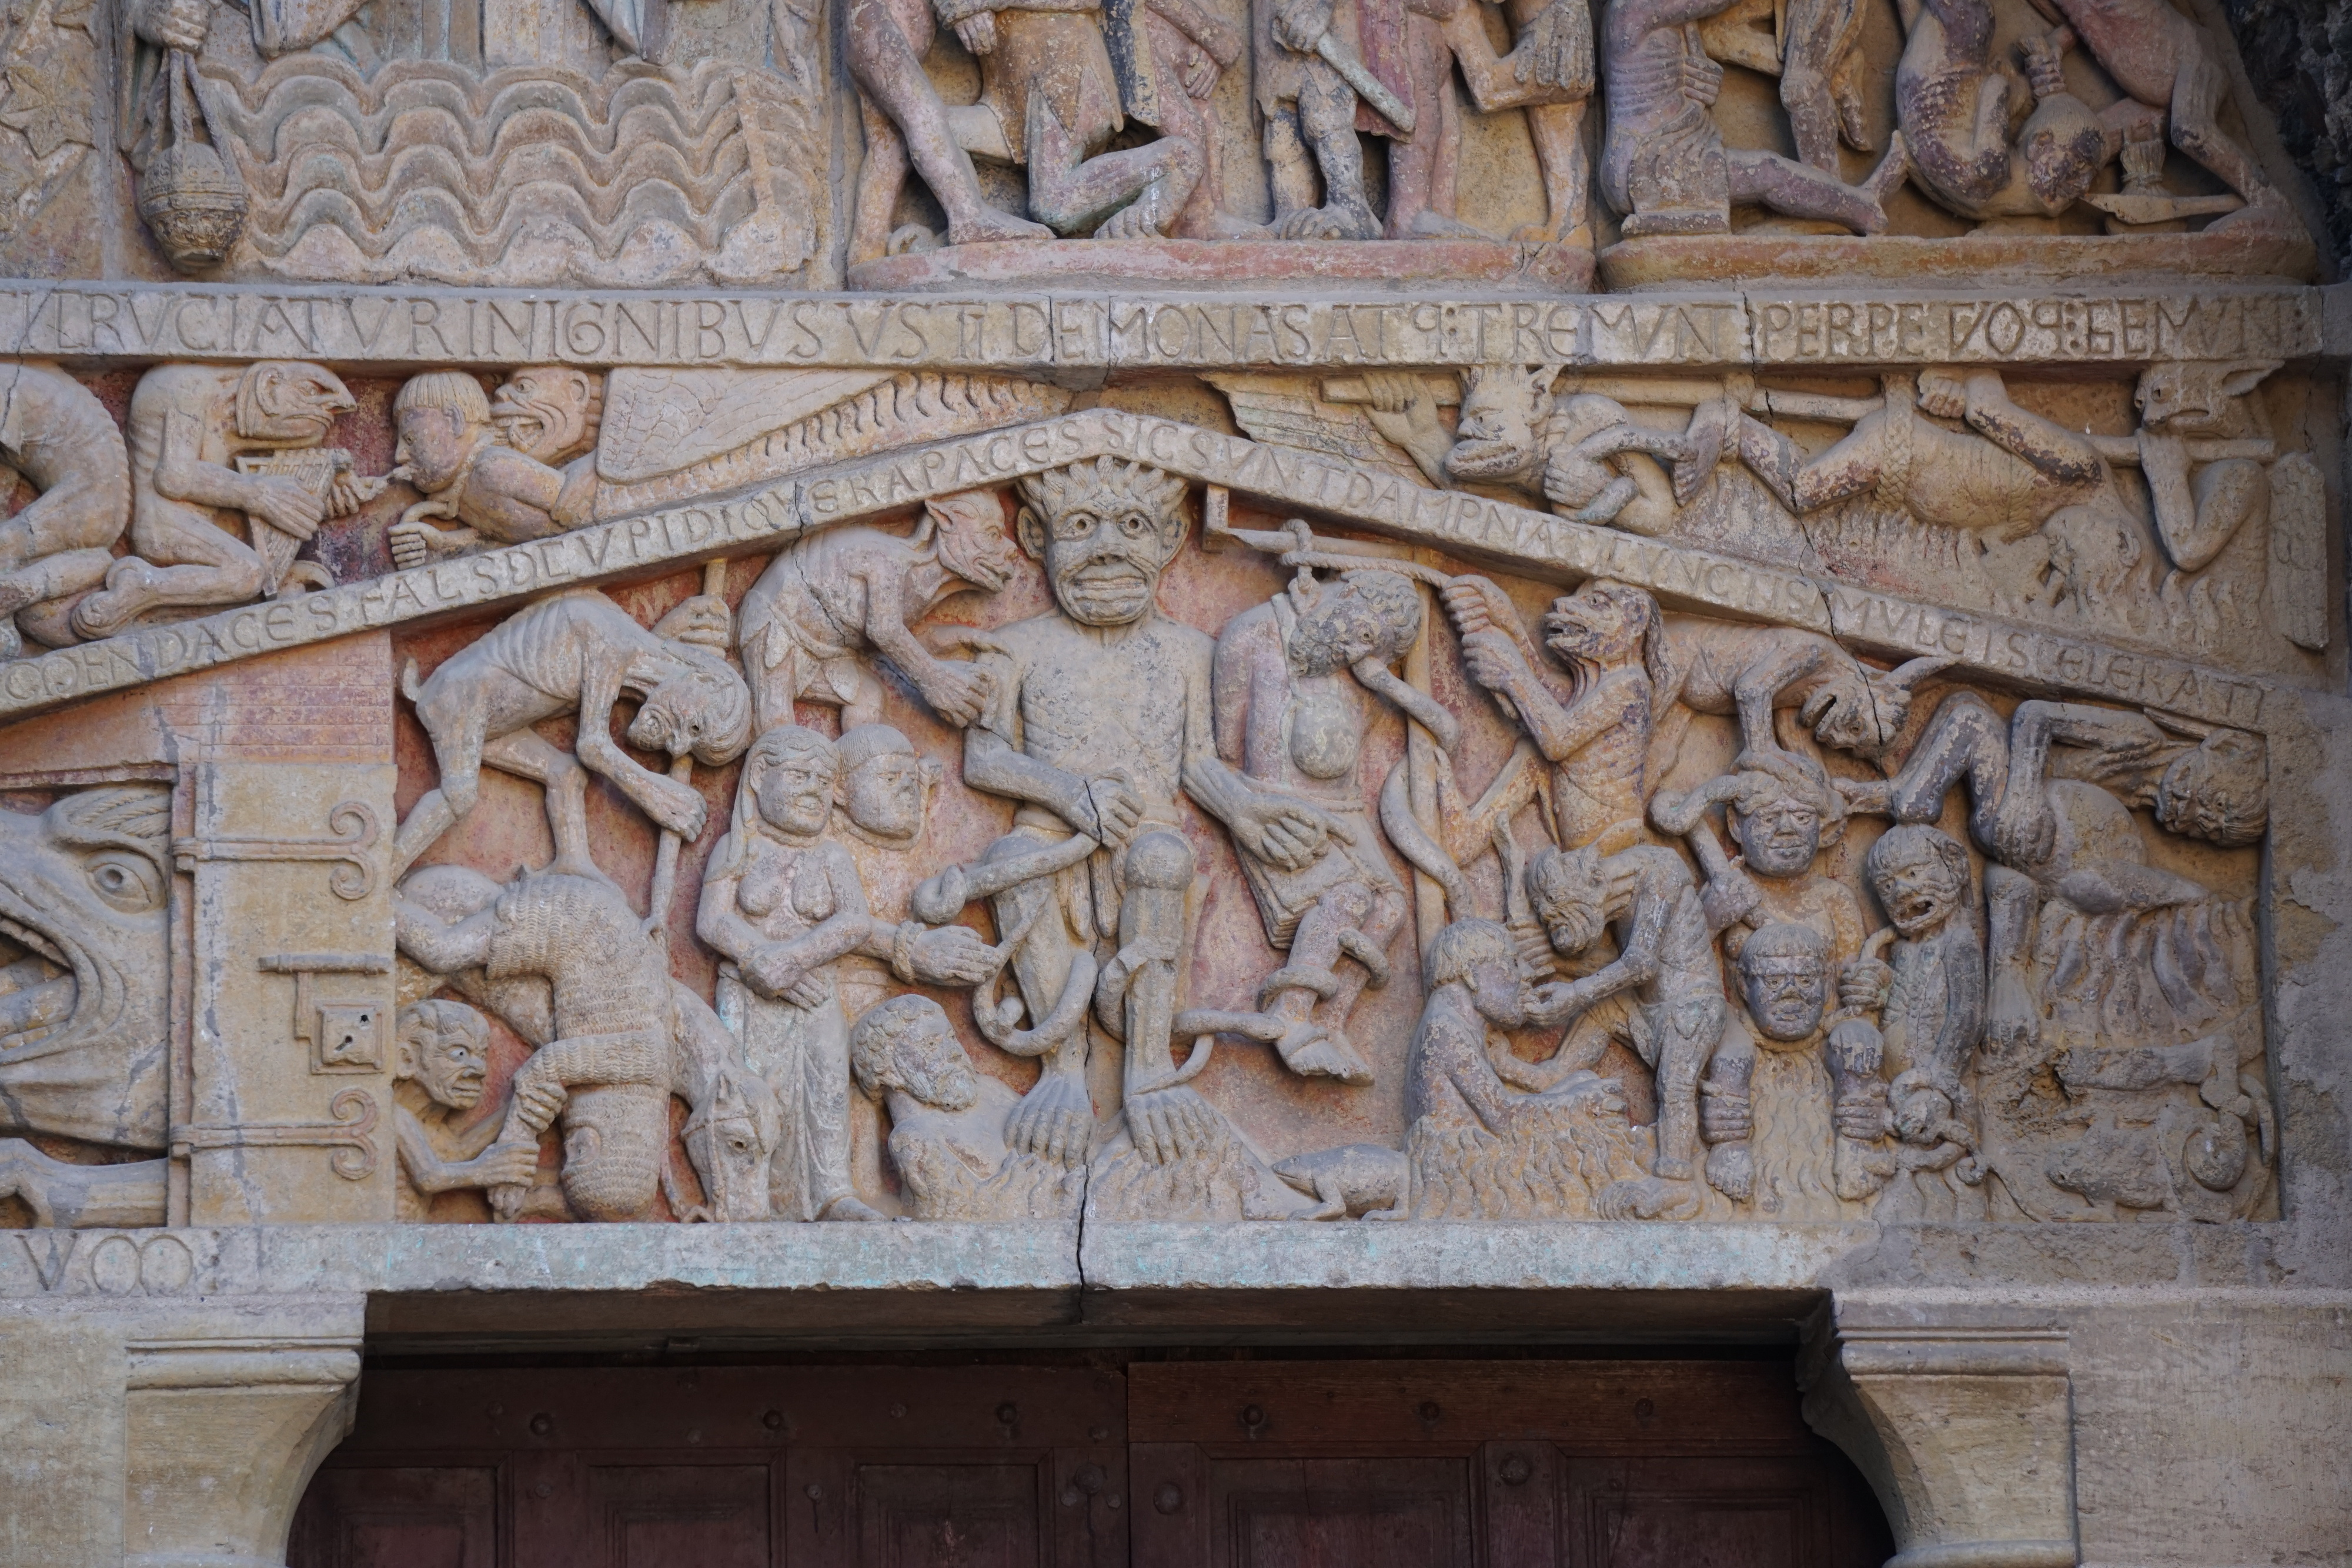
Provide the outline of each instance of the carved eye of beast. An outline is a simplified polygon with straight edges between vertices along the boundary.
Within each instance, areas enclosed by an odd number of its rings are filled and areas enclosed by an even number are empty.
[[[142,856],[127,852],[103,852],[92,857],[86,864],[86,874],[91,888],[107,904],[124,914],[142,914],[162,907],[163,901],[163,882],[153,864]]]

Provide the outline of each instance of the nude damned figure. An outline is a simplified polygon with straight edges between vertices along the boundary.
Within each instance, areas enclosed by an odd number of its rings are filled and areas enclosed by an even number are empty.
[[[1896,110],[1915,179],[1935,199],[1964,216],[1979,219],[2055,216],[2077,202],[2120,145],[2123,135],[2065,89],[2060,64],[2065,35],[2032,34],[2021,41],[2025,83],[1993,57],[1995,21],[1989,0],[1902,0],[1907,38],[1895,76]]]
[[[638,765],[611,738],[610,714],[625,692],[644,699],[628,732],[632,744],[720,766],[740,755],[750,736],[750,700],[742,680],[712,646],[725,644],[724,601],[689,598],[649,630],[597,591],[575,589],[534,602],[454,655],[420,684],[412,660],[401,684],[432,741],[440,779],[401,821],[394,842],[395,876],[474,809],[483,765],[543,784],[558,867],[593,875],[584,805],[585,770],[606,777],[663,828],[691,839],[702,827],[705,808],[691,787]],[[580,718],[574,753],[561,750],[531,727],[567,713]]]
[[[1700,49],[1691,26],[1727,8],[1732,0],[1610,0],[1601,17],[1599,47],[1607,111],[1599,181],[1604,197],[1624,216],[1624,236],[1727,233],[1732,204],[1755,204],[1786,215],[1832,221],[1866,235],[1886,227],[1883,200],[1903,179],[1907,159],[1898,133],[1880,166],[1861,185],[1848,185],[1832,172],[1757,149],[1727,149],[1711,114],[1723,70]]]
[[[14,469],[41,492],[32,503],[0,523],[0,659],[16,658],[22,649],[18,615],[39,621],[40,609],[98,587],[114,563],[110,547],[122,536],[131,517],[129,461],[121,434],[97,396],[59,371],[36,364],[0,364],[0,469]],[[58,643],[75,640],[68,627],[53,627]]]

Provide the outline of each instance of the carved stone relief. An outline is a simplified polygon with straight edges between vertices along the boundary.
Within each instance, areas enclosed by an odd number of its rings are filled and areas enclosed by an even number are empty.
[[[1598,579],[1554,601],[1531,635],[1517,588],[1308,528],[1214,526],[1233,567],[1168,597],[1192,531],[1190,486],[1147,464],[1107,458],[1043,471],[999,500],[964,492],[906,538],[846,529],[829,558],[790,546],[750,592],[776,623],[795,590],[847,660],[856,611],[877,649],[930,603],[958,507],[991,538],[1008,502],[1036,576],[995,559],[971,629],[940,629],[975,663],[902,651],[844,678],[782,680],[704,882],[699,932],[724,958],[719,1005],[781,1116],[769,1188],[775,1217],[1045,1217],[1084,1198],[1101,1218],[1339,1216],[1950,1219],[2262,1212],[2269,1141],[2247,998],[2243,895],[2149,867],[2144,834],[2214,845],[2211,875],[2243,888],[2264,802],[2259,737],[2166,716],[2026,702],[2010,721],[1929,660],[1881,671],[1818,634],[1665,615],[1646,591]],[[961,745],[963,804],[945,839],[933,829],[922,743],[876,718]],[[1404,1130],[1389,1155],[1313,1135],[1367,1092],[1398,1106]],[[859,1188],[852,1096],[887,1105],[887,1162]],[[1999,815],[2024,797],[2053,802],[2050,842],[2100,841],[2097,873]],[[1250,600],[1230,573],[1267,555],[1290,570]],[[838,741],[802,724],[793,698],[844,709]],[[1454,627],[1460,663],[1441,681],[1429,650],[1438,626]],[[1329,1086],[1268,1114],[1284,1081]],[[1358,1025],[1360,997],[1411,1035]],[[1170,606],[1209,604],[1214,640]],[[928,858],[893,865],[893,845],[921,839]]]
[[[394,14],[343,0],[253,6],[240,19],[185,0],[132,5],[121,75],[125,151],[141,176],[140,209],[167,256],[181,269],[368,283],[419,275],[454,283],[510,286],[570,281],[638,287],[686,281],[824,281],[833,215],[823,176],[828,128],[824,16],[797,5],[678,7],[661,0],[473,8],[437,4]]]
[[[35,0],[12,5],[0,17],[0,126],[8,156],[0,159],[0,243],[28,226],[89,156],[99,140],[90,113],[102,75],[101,57],[93,26],[99,13],[90,0]]]
[[[436,2],[392,13],[342,0],[270,0],[230,19],[199,0],[136,0],[111,44],[119,151],[136,183],[138,214],[172,267],[238,278],[510,286],[840,287],[892,292],[1114,278],[1188,288],[1361,279],[1472,282],[1516,291],[1704,284],[1738,277],[2020,278],[2160,273],[2304,277],[2317,262],[2311,238],[2249,125],[2228,43],[2164,0],[2035,7],[2022,0],[1904,4],[1517,0],[1154,0],[1089,7],[855,0],[838,12],[796,0],[538,0],[482,9]],[[0,120],[31,154],[8,204],[23,221],[94,140],[87,108],[107,64],[80,11],[51,2],[12,17]]]
[[[15,704],[54,703],[53,661],[119,685],[385,626],[396,767],[199,768],[177,837],[161,787],[74,779],[10,806],[6,1181],[43,1224],[123,1224],[166,1209],[179,1161],[197,1173],[191,1215],[267,1217],[277,1169],[413,1220],[1572,1218],[1905,1223],[2264,1218],[2276,1201],[2254,875],[2270,803],[2263,703],[2334,641],[2323,598],[2286,570],[2326,537],[2326,486],[2299,435],[2312,383],[2275,357],[2219,356],[2019,378],[1966,362],[1883,371],[1874,397],[1838,377],[1573,370],[1556,358],[1295,372],[1229,366],[1091,395],[995,372],[513,364],[349,379],[311,360],[159,365],[125,379],[127,439],[84,382],[44,362],[12,365],[6,451],[20,471]],[[167,1104],[156,1041],[178,1026],[154,956],[177,897],[195,913],[196,985],[254,1032],[194,1031],[194,1103]],[[270,935],[218,923],[278,900]]]

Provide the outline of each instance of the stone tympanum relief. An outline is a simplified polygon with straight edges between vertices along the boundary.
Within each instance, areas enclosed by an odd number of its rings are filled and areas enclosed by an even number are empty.
[[[2326,517],[2320,465],[2297,444],[2307,385],[2273,359],[2157,361],[2099,378],[1922,364],[1853,381],[1715,372],[1601,374],[1553,362],[1271,373],[1227,368],[1077,411],[1071,392],[1008,375],[943,371],[521,366],[342,377],[314,361],[158,365],[115,381],[128,437],[84,381],[47,362],[12,365],[5,451],[25,479],[7,531],[23,648],[1,671],[154,655],[148,639],[209,637],[245,659],[313,614],[381,628],[367,695],[396,716],[390,794],[322,777],[274,838],[264,769],[198,779],[194,830],[174,826],[167,772],[82,773],[8,800],[0,891],[5,1181],[44,1224],[155,1219],[176,1162],[257,1148],[369,1191],[404,1219],[1612,1219],[1885,1223],[2263,1218],[2273,1210],[2277,1135],[2263,1036],[2258,850],[2270,813],[2263,695],[2331,642],[2322,590],[2280,564],[2308,559]],[[239,1071],[319,1078],[250,1125],[236,1111],[172,1107],[169,927],[185,875],[198,899],[277,899],[287,919],[354,922],[338,951],[198,918],[205,952],[292,985],[293,1041]],[[283,865],[284,896],[205,893],[236,862]]]
[[[1818,632],[1669,612],[1644,589],[1597,576],[1567,591],[1271,516],[1139,459],[1100,456],[813,534],[680,600],[576,591],[534,601],[404,678],[433,759],[397,835],[399,945],[411,976],[395,1077],[407,1191],[483,1190],[495,1218],[1493,1218],[1924,1221],[2264,1213],[2273,1155],[2249,895],[2269,787],[2261,736],[2162,712],[2012,697],[1953,677],[1944,658],[1881,668]],[[530,1048],[486,1093],[478,1007]],[[472,851],[536,841],[553,858],[498,882]],[[501,798],[502,824],[476,823],[484,765],[537,786]],[[669,908],[669,843],[698,863],[697,908]],[[591,774],[612,783],[596,810],[641,817],[636,839],[589,825]],[[571,747],[532,726],[577,714]]]
[[[752,286],[900,290],[1097,277],[1207,288],[1257,279],[1472,281],[1517,290],[1673,285],[1763,276],[1977,278],[2166,272],[2304,277],[2316,261],[2303,223],[2255,154],[2223,42],[2167,0],[1761,5],[1759,0],[1154,0],[992,5],[971,0],[535,0],[484,9],[435,0],[393,12],[344,0],[265,0],[231,17],[203,0],[135,0],[115,49],[120,144],[157,247],[183,271],[352,283],[423,277],[461,285]],[[99,65],[79,12],[40,5],[16,28],[1,123],[26,138],[34,172],[11,200],[29,213],[92,140],[69,88]]]

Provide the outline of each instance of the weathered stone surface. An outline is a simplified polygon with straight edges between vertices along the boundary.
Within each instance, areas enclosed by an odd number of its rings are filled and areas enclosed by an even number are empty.
[[[2305,202],[2210,7],[2113,2],[1441,4],[683,5],[35,0],[0,20],[0,1465],[16,1485],[0,1556],[191,1568],[282,1562],[292,1501],[348,1422],[362,1348],[437,1354],[1297,1341],[1804,1343],[1810,1417],[1871,1477],[1908,1568],[2332,1562],[2352,1524],[2329,1440],[2343,1425],[2351,1167],[2341,395],[2352,308],[2319,270]]]
[[[2137,365],[2158,361],[2301,357],[2321,351],[2321,289],[2239,284],[1960,291],[1874,287],[1871,298],[1792,287],[1535,300],[1433,291],[1424,297],[1307,293],[1274,299],[1070,293],[872,299],[824,295],[326,290],[68,283],[0,289],[0,332],[27,356],[141,363],[189,356],[306,356],[341,363],[712,367],[947,367],[1076,373],[1113,369],[1218,369],[1233,366],[1466,365],[1549,359],[1612,368],[1935,363]]]

